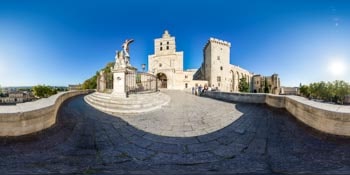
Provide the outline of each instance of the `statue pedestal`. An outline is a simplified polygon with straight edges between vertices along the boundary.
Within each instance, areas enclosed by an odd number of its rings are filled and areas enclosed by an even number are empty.
[[[128,77],[127,76],[128,72],[129,73],[134,75],[136,72],[136,68],[132,67],[127,67],[123,68],[123,67],[121,68],[117,68],[112,70],[113,74],[113,88],[112,95],[118,97],[123,98],[127,98],[127,92],[126,81]]]

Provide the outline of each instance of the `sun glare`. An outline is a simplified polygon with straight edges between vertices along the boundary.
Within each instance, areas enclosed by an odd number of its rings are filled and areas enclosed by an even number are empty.
[[[342,75],[345,73],[346,66],[344,62],[340,61],[332,61],[329,65],[329,70],[332,74],[337,76]]]

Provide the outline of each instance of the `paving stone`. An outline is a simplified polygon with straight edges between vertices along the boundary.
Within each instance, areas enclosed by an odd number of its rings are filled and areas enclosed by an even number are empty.
[[[137,146],[133,144],[129,144],[131,145],[126,145],[122,147],[116,149],[119,151],[123,153],[126,157],[130,157],[134,159],[140,160],[144,160],[149,158],[153,156],[155,153],[155,151],[150,151],[152,150],[142,148]]]
[[[150,149],[157,152],[170,153],[177,154],[181,154],[185,152],[186,150],[186,148],[182,145],[172,144],[164,143],[160,143],[154,142],[153,144],[148,147],[148,149]]]
[[[252,152],[262,154],[264,154],[266,149],[266,139],[253,139],[251,143],[248,145],[247,152]]]
[[[155,164],[177,164],[181,162],[182,161],[182,157],[181,154],[172,154],[161,152],[159,152],[151,158],[152,163]]]
[[[182,157],[183,160],[179,163],[177,164],[189,165],[196,164],[200,164],[214,162],[220,160],[220,157],[219,157],[214,154],[210,152],[196,152],[198,153],[183,154]]]
[[[227,159],[232,158],[234,158],[236,155],[240,154],[243,149],[245,149],[246,146],[245,145],[235,144],[232,144],[228,145],[221,145],[215,149],[213,151],[214,154],[223,157]]]
[[[139,136],[134,135],[134,136],[128,138],[128,140],[134,144],[139,146],[142,147],[146,148],[147,147],[153,143],[154,143],[154,142]]]
[[[220,137],[216,139],[219,143],[226,145],[227,145],[233,142],[238,138],[240,134],[234,133],[236,132],[230,132],[232,133],[228,133],[224,136]]]
[[[213,141],[202,143],[195,144],[191,144],[187,145],[187,151],[190,152],[200,152],[213,150],[218,148],[221,144],[218,142],[214,140]]]
[[[255,133],[248,132],[238,137],[235,141],[235,143],[238,143],[244,145],[248,145],[253,139],[255,135]]]

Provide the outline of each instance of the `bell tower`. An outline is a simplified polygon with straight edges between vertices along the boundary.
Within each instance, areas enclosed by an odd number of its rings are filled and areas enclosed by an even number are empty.
[[[156,55],[160,55],[175,54],[176,52],[176,48],[175,37],[173,37],[169,34],[168,30],[165,30],[162,36],[162,38],[155,39],[155,44],[154,42],[155,49],[154,47],[154,52]]]
[[[153,70],[156,72],[163,71],[170,71],[174,72],[179,71],[183,71],[183,52],[177,52],[176,50],[176,46],[175,37],[170,35],[170,33],[166,30],[165,30],[161,38],[158,38],[154,40],[154,53],[153,55],[149,55],[148,60],[148,70],[152,72]]]

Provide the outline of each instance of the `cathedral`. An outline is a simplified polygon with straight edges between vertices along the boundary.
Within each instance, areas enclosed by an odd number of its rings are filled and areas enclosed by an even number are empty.
[[[160,81],[158,87],[172,89],[190,89],[197,86],[209,86],[220,91],[229,92],[239,92],[239,81],[245,79],[249,85],[251,92],[267,92],[277,94],[279,93],[280,85],[279,79],[277,74],[274,74],[270,77],[265,77],[260,75],[256,75],[241,67],[230,64],[230,51],[231,43],[214,38],[210,38],[203,48],[203,61],[199,69],[195,69],[183,70],[183,51],[176,51],[176,46],[175,37],[170,35],[166,29],[161,38],[154,39],[154,54],[148,56],[148,69],[149,73],[156,75]]]
[[[183,70],[183,51],[178,52],[176,49],[175,37],[171,36],[167,30],[166,30],[162,36],[162,38],[154,39],[154,54],[148,56],[148,69],[149,73],[156,75],[159,80],[158,87],[163,88],[174,89],[178,89],[180,90],[190,88],[201,85],[203,86],[209,82],[202,80],[194,80],[193,76],[197,69]]]

